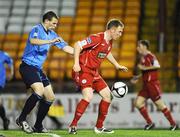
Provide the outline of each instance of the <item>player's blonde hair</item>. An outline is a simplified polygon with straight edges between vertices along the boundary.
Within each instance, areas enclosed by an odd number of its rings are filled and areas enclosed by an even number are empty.
[[[118,19],[110,19],[107,24],[106,27],[107,31],[108,30],[113,27],[117,27],[120,26],[124,28],[124,24]]]

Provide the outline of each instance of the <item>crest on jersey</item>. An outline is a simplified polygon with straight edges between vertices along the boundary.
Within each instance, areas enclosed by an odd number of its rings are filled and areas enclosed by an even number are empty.
[[[102,52],[99,52],[97,57],[102,59],[105,58],[107,54]]]
[[[83,85],[84,84],[88,82],[86,81],[88,80],[84,79],[81,81]]]

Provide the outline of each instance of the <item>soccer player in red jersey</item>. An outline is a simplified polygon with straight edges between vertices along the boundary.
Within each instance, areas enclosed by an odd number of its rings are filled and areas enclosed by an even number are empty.
[[[74,118],[71,124],[70,123],[69,132],[71,134],[76,134],[77,126],[77,124],[82,115],[85,111],[89,103],[93,97],[93,95],[94,89],[102,98],[99,105],[99,112],[96,125],[94,129],[95,133],[113,133],[114,131],[103,127],[103,123],[105,119],[108,112],[108,109],[111,102],[112,97],[111,96],[111,92],[108,86],[98,72],[100,65],[105,58],[106,58],[118,69],[123,71],[127,71],[127,67],[119,65],[118,63],[110,52],[112,47],[112,40],[115,40],[119,38],[122,34],[124,26],[122,22],[116,19],[111,19],[107,24],[106,31],[104,32],[99,33],[91,35],[87,38],[81,41],[76,42],[74,48],[74,63],[72,75],[74,80],[76,83],[80,88],[82,92],[83,97],[77,105],[75,113]]]
[[[151,53],[149,49],[150,43],[148,40],[140,40],[138,43],[137,50],[141,57],[140,64],[139,62],[138,67],[142,72],[143,87],[142,89],[137,96],[136,100],[135,101],[135,107],[139,110],[141,115],[143,116],[147,123],[144,128],[146,130],[152,129],[155,125],[152,121],[147,111],[147,109],[145,105],[146,100],[149,98],[151,99],[158,109],[162,112],[169,122],[171,126],[170,129],[171,130],[173,131],[178,128],[177,127],[176,123],[173,118],[170,111],[169,110],[161,98],[161,90],[160,83],[158,79],[158,70],[160,67],[160,65],[157,59],[154,54]],[[136,76],[131,79],[131,83],[135,84],[141,76],[141,75],[137,76]]]

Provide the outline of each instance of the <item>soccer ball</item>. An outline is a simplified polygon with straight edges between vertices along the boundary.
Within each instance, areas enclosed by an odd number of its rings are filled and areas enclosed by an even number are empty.
[[[118,98],[121,98],[125,96],[128,92],[128,88],[126,84],[122,82],[115,82],[112,87],[111,91],[114,96]]]

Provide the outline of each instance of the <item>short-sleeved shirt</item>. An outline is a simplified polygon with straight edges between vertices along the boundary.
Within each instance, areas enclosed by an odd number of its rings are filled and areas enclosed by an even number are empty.
[[[148,53],[148,54],[142,57],[141,60],[141,64],[147,67],[153,66],[155,65],[159,65],[159,63],[156,57],[152,53]],[[158,80],[158,70],[156,69],[154,70],[148,70],[142,71],[143,80],[144,82],[148,82]]]
[[[5,85],[6,79],[6,69],[4,65],[5,64],[7,64],[9,68],[13,65],[13,60],[12,59],[7,53],[0,51],[0,86],[2,89]]]
[[[104,38],[104,32],[102,32],[100,33],[91,35],[87,38],[83,40],[78,42],[82,49],[82,51],[80,55],[80,65],[82,65],[91,69],[98,69],[103,60],[104,60],[111,50],[112,46],[112,41],[108,41],[110,42],[108,44]]]
[[[73,70],[72,75],[72,76],[74,80],[78,87],[82,88],[80,89],[82,90],[85,88],[90,87],[98,92],[107,87],[107,85],[105,81],[103,79],[98,72],[99,67],[102,62],[106,57],[109,53],[112,47],[112,42],[111,40],[108,44],[104,38],[104,33],[99,33],[97,34],[91,35],[87,38],[81,41],[79,41],[79,46],[81,46],[82,50],[81,54],[80,55],[80,61],[81,71],[78,73],[74,72]]]
[[[35,66],[36,68],[41,69],[42,69],[42,66],[47,57],[48,52],[51,46],[55,45],[57,47],[61,49],[65,47],[67,44],[60,36],[61,40],[62,41],[52,44],[34,45],[33,46],[30,42],[30,39],[35,38],[43,40],[51,40],[56,38],[59,37],[53,30],[45,30],[45,29],[42,24],[37,24],[39,25],[34,26],[29,34],[29,35],[24,52],[24,53],[22,57],[22,61],[29,65]]]

